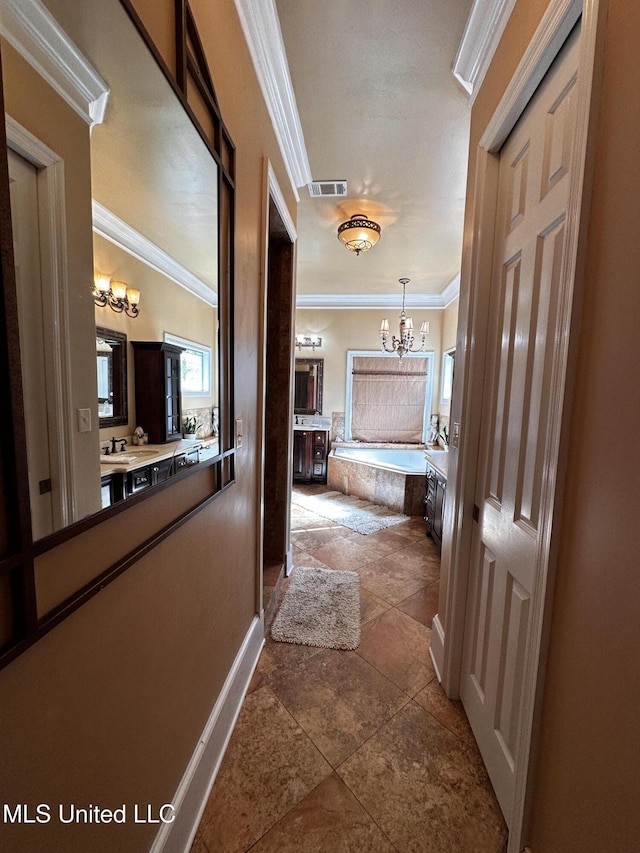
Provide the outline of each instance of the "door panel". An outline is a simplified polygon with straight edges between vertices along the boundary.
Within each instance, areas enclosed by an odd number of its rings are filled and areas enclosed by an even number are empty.
[[[53,496],[57,496],[59,485],[50,450],[50,426],[47,415],[49,410],[48,399],[46,352],[47,345],[43,309],[40,251],[37,172],[35,167],[13,151],[8,150],[16,284],[18,304],[21,365],[25,412],[25,423],[33,538],[38,539],[53,532]]]
[[[467,613],[472,614],[465,631],[461,697],[508,824],[513,804],[524,668],[534,615],[543,602],[534,601],[537,574],[544,562],[541,521],[553,370],[559,340],[558,313],[569,189],[571,137],[575,104],[579,34],[573,33],[500,152],[496,228],[482,424],[475,498],[479,511],[472,535],[472,551]]]

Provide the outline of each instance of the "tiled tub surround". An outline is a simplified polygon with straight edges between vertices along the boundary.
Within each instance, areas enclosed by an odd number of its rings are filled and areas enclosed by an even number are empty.
[[[183,408],[182,415],[182,419],[189,417],[195,418],[198,425],[196,435],[198,439],[210,437],[218,434],[218,411],[217,407],[202,407],[200,408]]]
[[[365,445],[345,443],[333,447],[328,460],[328,475],[327,484],[330,489],[386,506],[410,516],[422,516],[426,476],[426,464],[423,446],[407,445],[369,444]]]

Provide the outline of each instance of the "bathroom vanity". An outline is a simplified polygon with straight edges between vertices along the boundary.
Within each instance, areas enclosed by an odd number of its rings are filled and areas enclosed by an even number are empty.
[[[206,440],[192,441],[182,440],[170,446],[164,445],[127,446],[123,452],[101,457],[101,489],[103,509],[119,501],[127,499],[152,486],[165,481],[198,464],[216,453],[218,445],[217,440]]]
[[[314,482],[327,483],[327,461],[329,446],[329,437],[330,427],[317,427],[301,423],[294,425],[293,448],[293,482]]]
[[[440,550],[442,541],[442,529],[446,492],[448,468],[448,452],[435,450],[425,452],[426,462],[426,481],[424,502],[425,510],[426,534],[431,537]]]

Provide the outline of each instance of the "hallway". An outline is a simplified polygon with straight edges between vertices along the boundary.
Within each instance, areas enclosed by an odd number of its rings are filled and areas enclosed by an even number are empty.
[[[427,853],[501,853],[506,847],[506,829],[460,704],[447,700],[435,677],[429,654],[431,621],[437,610],[440,559],[419,518],[363,536],[294,505],[292,509],[293,564],[357,571],[361,580],[362,635],[359,649],[349,652],[276,643],[268,637],[192,848],[192,853],[272,853],[362,851],[381,853],[420,851]],[[296,487],[301,491],[316,492],[320,487]]]

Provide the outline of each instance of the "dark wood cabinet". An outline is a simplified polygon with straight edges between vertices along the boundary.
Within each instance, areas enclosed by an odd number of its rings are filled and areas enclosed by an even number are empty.
[[[327,475],[328,431],[324,430],[294,430],[293,453],[293,482],[326,482]]]
[[[149,436],[149,444],[160,444],[181,439],[181,381],[180,358],[182,348],[163,342],[131,341],[134,349],[135,374],[136,424],[142,426]]]
[[[102,498],[102,507],[105,508],[121,500],[129,498],[150,487],[161,483],[200,462],[199,447],[195,447],[164,459],[136,468],[131,471],[106,475],[101,478]]]
[[[446,495],[446,478],[427,463],[425,499],[424,497],[425,511],[426,533],[431,536],[434,542],[441,549],[444,506]]]

